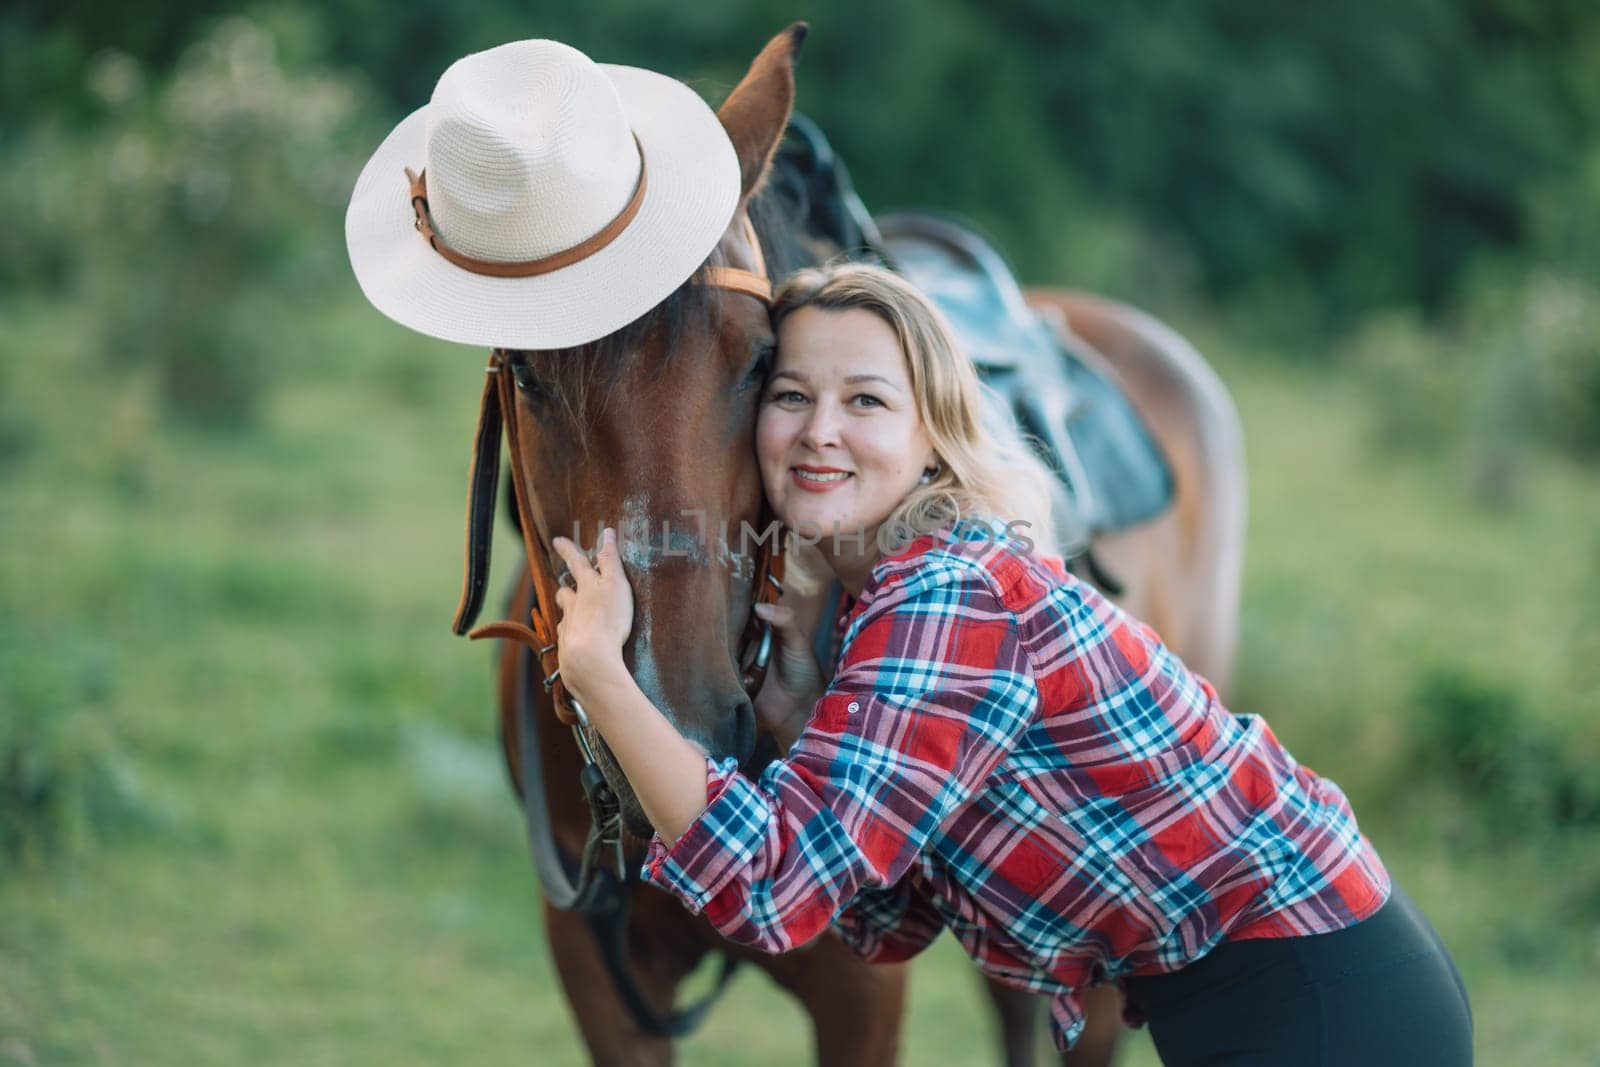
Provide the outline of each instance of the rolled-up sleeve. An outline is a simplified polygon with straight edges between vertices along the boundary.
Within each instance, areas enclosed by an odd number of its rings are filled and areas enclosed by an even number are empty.
[[[645,877],[709,919],[727,938],[772,952],[785,951],[813,940],[863,891],[869,892],[839,924],[854,947],[870,958],[903,959],[937,935],[937,917],[903,880],[922,848],[943,822],[977,793],[1037,710],[1037,690],[1014,617],[985,571],[958,564],[928,568],[871,598],[846,635],[838,672],[787,759],[771,762],[756,782],[736,772],[732,761],[708,764],[708,806],[671,848],[656,837],[646,858]]]

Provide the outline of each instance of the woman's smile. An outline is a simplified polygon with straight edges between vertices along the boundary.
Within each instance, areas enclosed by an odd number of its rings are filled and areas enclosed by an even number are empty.
[[[850,477],[850,472],[828,467],[819,467],[802,465],[791,468],[792,477],[797,485],[808,492],[819,493],[826,493],[838,488]]]

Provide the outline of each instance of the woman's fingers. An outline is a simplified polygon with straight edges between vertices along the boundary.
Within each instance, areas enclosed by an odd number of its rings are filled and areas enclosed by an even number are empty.
[[[566,564],[575,584],[579,585],[594,572],[583,552],[569,539],[559,536],[552,539],[551,546]]]
[[[599,574],[603,577],[622,574],[621,563],[615,528],[605,527],[601,534],[600,543],[596,557],[596,564]]]
[[[783,643],[791,647],[809,647],[809,642],[796,624],[796,616],[792,607],[780,604],[763,604],[756,604],[754,609],[757,616],[771,624]]]
[[[575,585],[581,584],[585,578],[597,574],[602,577],[622,574],[622,567],[615,528],[606,527],[602,532],[592,565],[587,555],[570,539],[559,536],[552,539],[551,546],[566,563]]]
[[[555,597],[556,604],[561,611],[563,616],[567,613],[570,608],[572,601],[576,595],[574,590],[563,586],[557,590]]]

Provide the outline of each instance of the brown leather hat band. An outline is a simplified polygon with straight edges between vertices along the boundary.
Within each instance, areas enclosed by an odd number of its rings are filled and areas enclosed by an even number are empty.
[[[410,185],[410,199],[416,215],[415,226],[437,253],[453,264],[470,272],[491,277],[514,278],[537,276],[557,270],[587,258],[609,245],[624,231],[639,211],[646,193],[646,167],[642,149],[634,138],[640,153],[640,171],[637,186],[630,200],[613,220],[598,232],[579,244],[565,250],[533,260],[511,262],[482,260],[467,256],[449,246],[432,228],[428,207],[425,170],[419,175],[405,167],[405,173]]]

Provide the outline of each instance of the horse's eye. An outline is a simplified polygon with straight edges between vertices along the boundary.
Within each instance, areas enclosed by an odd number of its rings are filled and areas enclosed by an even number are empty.
[[[774,354],[774,346],[769,342],[761,342],[755,347],[750,361],[738,387],[740,392],[744,392],[763,383],[770,371]]]
[[[538,377],[525,359],[519,359],[511,362],[509,368],[518,391],[532,398],[542,398],[544,394],[543,389]]]

